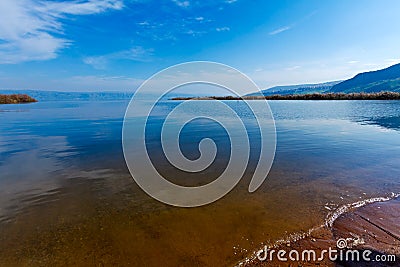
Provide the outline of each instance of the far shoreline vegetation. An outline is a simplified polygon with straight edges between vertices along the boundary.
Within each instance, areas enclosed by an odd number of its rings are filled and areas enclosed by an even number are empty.
[[[377,93],[321,93],[303,94],[281,95],[255,96],[244,96],[240,97],[228,96],[220,96],[198,97],[179,97],[171,98],[171,100],[400,100],[400,93],[394,92],[381,92]]]
[[[38,102],[37,100],[33,98],[26,94],[10,94],[8,95],[4,94],[0,94],[0,104],[16,104],[29,103]]]

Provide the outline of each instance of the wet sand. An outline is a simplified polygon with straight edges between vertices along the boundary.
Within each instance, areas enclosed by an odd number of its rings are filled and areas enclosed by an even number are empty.
[[[292,262],[289,258],[287,262],[278,261],[276,257],[271,261],[267,260],[261,261],[255,258],[255,254],[247,260],[242,262],[237,266],[400,266],[400,198],[396,198],[388,201],[371,203],[342,214],[329,225],[329,223],[313,230],[306,237],[293,241],[284,241],[277,243],[269,248],[277,251],[281,249],[288,253],[292,250],[302,251],[307,250],[315,250],[319,256],[322,250],[328,250],[330,246],[333,249],[337,249],[337,240],[342,239],[347,239],[347,248],[353,250],[358,250],[360,254],[366,250],[373,252],[369,256],[371,262],[361,261],[330,261],[327,257],[322,261],[308,261]],[[394,255],[397,259],[383,262],[378,262],[374,261],[376,255],[382,258],[382,255]]]

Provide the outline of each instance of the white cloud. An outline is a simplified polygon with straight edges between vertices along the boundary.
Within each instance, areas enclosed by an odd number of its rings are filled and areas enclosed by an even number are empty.
[[[189,1],[185,1],[173,0],[174,3],[180,7],[185,8],[189,7],[190,6],[190,2]]]
[[[229,4],[231,4],[236,2],[239,0],[226,0],[225,2]]]
[[[291,29],[291,26],[284,26],[286,27],[282,27],[270,32],[269,35],[274,35],[279,34],[286,31]]]
[[[219,32],[230,31],[230,28],[228,27],[220,27],[215,29],[217,30],[215,31]]]
[[[360,62],[356,60],[351,60],[353,61],[349,61],[346,63],[351,64],[355,64]]]
[[[108,54],[96,56],[91,56],[83,58],[83,63],[90,65],[96,69],[106,69],[109,62],[113,60],[129,60],[134,61],[145,62],[150,61],[153,54],[153,49],[146,49],[140,46],[135,46],[130,49],[116,52]]]
[[[65,38],[59,36],[63,34],[63,25],[60,19],[66,19],[68,15],[85,15],[102,13],[108,10],[119,10],[123,8],[123,4],[122,0],[106,0],[66,1],[60,2],[32,0],[0,0],[0,64],[8,64],[36,60],[46,60],[56,58],[59,51],[72,43]]]

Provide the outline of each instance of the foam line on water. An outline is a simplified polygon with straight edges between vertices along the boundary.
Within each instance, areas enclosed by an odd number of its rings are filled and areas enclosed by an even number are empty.
[[[391,192],[390,196],[384,197],[377,197],[364,200],[348,204],[341,206],[338,208],[332,213],[328,214],[328,215],[325,221],[325,226],[329,227],[330,228],[333,224],[336,219],[341,215],[354,209],[357,208],[370,204],[377,202],[385,202],[391,200],[400,196],[400,193],[396,193],[398,194]]]

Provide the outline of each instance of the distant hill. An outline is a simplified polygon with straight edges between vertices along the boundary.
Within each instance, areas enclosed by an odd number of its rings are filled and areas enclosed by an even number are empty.
[[[400,92],[400,64],[397,64],[390,67],[380,70],[362,73],[358,74],[354,77],[350,79],[344,81],[332,87],[330,91],[335,93],[339,92],[344,93],[359,93],[357,92],[373,93],[386,91],[395,92]]]
[[[262,93],[260,94],[259,92],[247,94],[246,96],[258,96],[262,94],[262,95],[266,96],[275,95],[284,95],[301,94],[305,94],[320,93],[329,92],[333,86],[341,82],[342,81],[331,81],[333,82],[328,82],[316,84],[307,84],[295,85],[281,86],[277,86],[267,89],[261,91]]]

